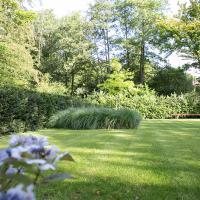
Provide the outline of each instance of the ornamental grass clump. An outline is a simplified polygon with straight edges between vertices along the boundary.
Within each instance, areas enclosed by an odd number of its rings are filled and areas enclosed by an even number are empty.
[[[50,118],[48,125],[51,128],[61,128],[78,129],[76,130],[83,129],[130,129],[137,128],[139,125],[142,118],[140,114],[136,111],[124,108],[116,109],[101,107],[84,107],[80,108],[71,108],[64,111],[59,112]]]
[[[44,177],[43,172],[48,171],[55,170],[58,161],[63,160],[73,161],[73,159],[69,153],[65,152],[60,152],[58,148],[54,146],[49,146],[47,139],[42,137],[30,136],[20,135],[16,135],[11,137],[8,148],[0,149],[0,200],[35,200],[35,196],[33,192],[33,185],[35,185],[40,181],[45,182],[58,179],[62,179],[73,178],[67,174],[55,174],[48,176]]]

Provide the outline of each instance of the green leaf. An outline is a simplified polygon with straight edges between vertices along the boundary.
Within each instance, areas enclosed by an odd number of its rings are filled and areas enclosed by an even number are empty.
[[[75,161],[70,154],[66,152],[67,153],[64,153],[59,156],[59,160],[71,161],[74,162]]]

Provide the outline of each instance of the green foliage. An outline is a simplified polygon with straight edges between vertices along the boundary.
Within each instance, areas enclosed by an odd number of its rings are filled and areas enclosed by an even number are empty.
[[[113,59],[111,63],[112,71],[112,73],[108,75],[107,80],[103,83],[98,85],[101,89],[109,93],[110,94],[117,94],[120,92],[126,92],[133,89],[134,88],[134,84],[132,80],[130,80],[134,78],[133,77],[132,73],[129,72],[125,70],[122,70],[122,67],[120,63],[115,59]]]
[[[27,43],[31,40],[29,40],[31,31],[30,26],[30,22],[35,18],[35,14],[31,11],[25,10],[21,7],[19,2],[15,0],[1,0],[0,5],[0,25],[1,29],[0,34],[0,39],[5,41],[6,40],[10,40],[15,41],[15,43]]]
[[[50,80],[50,76],[48,74],[44,74],[40,79],[40,80],[35,88],[35,92],[36,91],[40,93],[52,94],[61,95],[61,96],[67,94],[68,92],[67,88],[61,83],[59,82],[55,82]]]
[[[148,72],[153,70],[162,60],[160,54],[159,56],[159,51],[155,52],[155,48],[158,50],[159,45],[156,44],[158,34],[157,30],[156,23],[159,19],[163,17],[163,10],[166,4],[166,0],[142,0],[144,1],[136,0],[115,0],[114,3],[115,13],[114,13],[116,25],[113,27],[116,27],[116,31],[122,34],[117,34],[117,38],[115,42],[119,48],[124,50],[120,52],[119,58],[123,61],[124,67],[131,71],[135,72],[135,81],[142,84],[146,83],[148,79]]]
[[[23,89],[15,88],[0,88],[0,134],[4,133],[15,132],[21,132],[29,130],[33,130],[44,127],[50,116],[56,112],[60,110],[66,109],[71,106],[80,106],[80,101],[75,99],[64,96],[53,94],[44,93],[40,93],[33,91]]]
[[[173,118],[173,115],[179,113],[196,113],[196,114],[200,112],[200,96],[199,96],[195,94],[188,94],[177,96],[179,95],[174,94],[170,96],[158,96],[152,93],[145,93],[140,95],[126,96],[122,94],[117,96],[113,95],[111,95],[100,92],[101,93],[95,93],[92,95],[88,96],[88,101],[93,104],[112,107],[122,107],[137,110],[141,113],[144,118],[153,119],[162,119]]]
[[[121,108],[116,110],[114,109],[102,107],[87,107],[85,108],[71,108],[67,110],[63,111],[62,111],[51,117],[51,118],[48,124],[50,128],[60,128],[81,129],[109,129],[136,128],[140,125],[141,117],[139,113],[133,110]]]
[[[150,83],[150,87],[154,89],[160,95],[170,95],[173,93],[175,93],[179,95],[183,93],[184,94],[185,93],[192,92],[194,89],[193,83],[193,79],[192,75],[187,74],[183,69],[179,68],[175,69],[175,68],[166,67],[168,68],[160,69],[152,79]]]
[[[87,37],[87,33],[89,29],[89,25],[85,18],[78,13],[73,13],[72,15],[68,16],[56,21],[57,24],[59,24],[58,27],[51,28],[47,28],[47,32],[43,30],[43,37],[44,41],[41,41],[41,62],[40,71],[43,73],[49,73],[51,76],[53,81],[59,82],[65,85],[72,95],[76,94],[78,89],[87,89],[87,82],[85,77],[92,76],[90,77],[95,77],[95,74],[91,64],[92,63],[91,52],[91,44]],[[43,13],[43,19],[40,15],[40,21],[46,19],[48,12],[47,14]],[[38,25],[36,23],[36,29]],[[45,25],[48,27],[51,25]]]
[[[27,88],[31,86],[31,84],[34,84],[38,82],[37,75],[38,75],[38,71],[33,68],[33,62],[31,57],[23,45],[21,45],[14,43],[10,43],[0,42],[0,77],[1,75],[0,83],[0,87],[5,86],[19,86]]]
[[[186,67],[191,67],[200,68],[200,44],[199,40],[200,34],[200,4],[198,0],[190,0],[189,6],[186,4],[182,4],[179,11],[179,15],[175,18],[169,18],[160,22],[159,25],[161,29],[161,35],[167,40],[168,38],[168,44],[166,49],[170,51],[177,51],[181,53],[182,57],[187,58],[185,59],[189,61],[186,65]]]
[[[37,79],[38,71],[33,68],[33,62],[32,57],[30,53],[30,49],[33,41],[33,36],[31,28],[31,22],[34,17],[34,13],[27,11],[23,10],[20,6],[19,2],[12,0],[2,0],[0,4],[0,11],[1,9],[0,16],[0,77],[1,75],[0,83],[0,87],[5,86],[19,86],[27,88],[37,83]]]
[[[191,66],[199,67],[199,4],[197,0],[191,0],[190,6],[182,5],[178,18],[168,20],[163,18],[164,12],[165,0],[146,0],[142,1],[136,0],[95,0],[88,10],[87,17],[83,17],[80,13],[75,13],[57,20],[52,11],[43,11],[37,15],[23,7],[23,0],[1,0],[0,5],[0,116],[1,132],[22,131],[44,127],[49,117],[56,111],[66,109],[73,104],[70,98],[63,96],[67,94],[86,96],[99,88],[109,94],[99,93],[89,96],[87,102],[118,108],[123,107],[139,110],[147,118],[168,118],[177,113],[199,113],[199,95],[186,95],[156,96],[155,92],[149,89],[150,81],[153,76],[152,86],[158,93],[167,95],[175,92],[179,94],[192,91],[191,78],[187,76],[180,69],[160,70],[161,62],[166,65],[163,53],[181,52],[186,57],[193,60]],[[148,84],[144,86],[136,86],[133,81]],[[73,103],[80,105],[79,100]]]

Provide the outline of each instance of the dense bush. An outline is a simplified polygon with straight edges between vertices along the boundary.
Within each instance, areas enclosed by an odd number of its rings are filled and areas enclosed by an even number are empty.
[[[175,94],[170,96],[158,96],[152,93],[141,95],[135,95],[127,97],[125,95],[121,94],[120,94],[116,96],[107,94],[101,92],[99,93],[95,93],[87,98],[87,101],[94,104],[118,108],[123,107],[132,109],[137,110],[142,114],[144,118],[153,119],[161,119],[172,118],[174,114],[181,113],[200,113],[200,96],[197,95],[192,93],[191,94],[179,95],[179,96]]]
[[[150,87],[156,91],[159,95],[170,95],[174,93],[181,95],[182,93],[186,94],[185,93],[191,92],[194,90],[193,81],[193,76],[189,74],[186,73],[184,69],[180,68],[165,67],[157,71],[155,76],[154,76],[150,82]]]
[[[30,130],[34,130],[45,127],[50,117],[57,112],[63,110],[67,109],[70,107],[78,107],[89,104],[90,105],[99,105],[112,108],[126,108],[136,110],[142,114],[144,118],[155,119],[159,119],[172,118],[174,114],[181,113],[200,113],[200,96],[192,93],[178,96],[179,95],[163,96],[157,96],[153,93],[147,93],[127,96],[123,94],[114,95],[110,95],[103,93],[96,93],[81,101],[77,99],[65,96],[53,94],[41,93],[34,91],[17,88],[0,88],[0,134],[14,132],[22,132]],[[82,127],[81,123],[86,123],[84,127],[94,128],[99,126],[93,118],[93,111],[96,109],[92,109],[86,113],[81,111],[82,120],[74,121],[72,127],[77,128]],[[101,116],[107,116],[108,111],[101,108]],[[116,123],[108,121],[107,128],[112,123]],[[124,116],[128,117],[128,112],[124,112]],[[112,126],[117,126],[117,124]]]
[[[80,102],[70,97],[63,96],[59,95],[55,95],[44,93],[40,93],[28,90],[16,88],[0,88],[0,134],[4,133],[13,132],[21,132],[29,130],[34,130],[39,128],[43,128],[51,115],[60,110],[66,109],[72,106],[80,106]]]
[[[85,108],[81,107],[83,108],[71,108],[60,112],[51,117],[49,123],[49,127],[54,128],[60,128],[81,129],[113,129],[118,128],[116,129],[127,128],[136,128],[139,126],[141,119],[141,115],[137,112],[133,110],[123,108],[119,109],[115,109],[102,107],[89,107]]]

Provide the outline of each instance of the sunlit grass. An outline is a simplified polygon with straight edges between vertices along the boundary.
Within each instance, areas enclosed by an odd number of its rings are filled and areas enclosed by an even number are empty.
[[[60,163],[58,170],[60,172],[68,172],[76,177],[74,180],[69,180],[40,185],[37,190],[37,195],[39,200],[105,200],[196,200],[200,200],[200,121],[184,120],[186,121],[176,120],[149,120],[143,122],[141,126],[138,130],[84,130],[80,131],[70,130],[59,130],[53,129],[40,131],[36,134],[47,136],[51,142],[64,151],[69,151],[73,156],[76,161],[75,163]],[[6,138],[0,145],[5,145]]]

